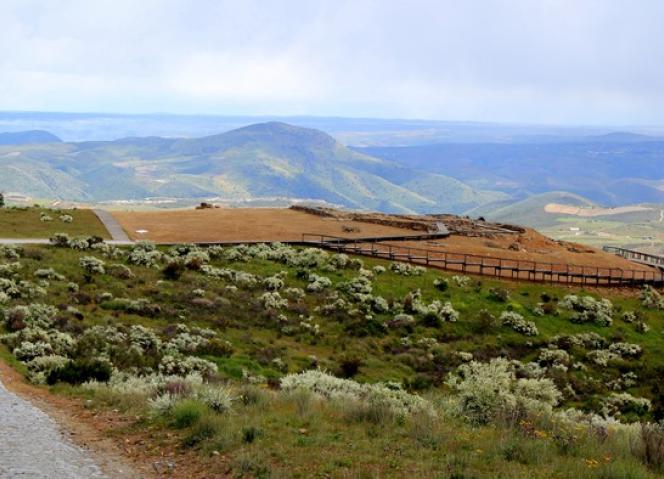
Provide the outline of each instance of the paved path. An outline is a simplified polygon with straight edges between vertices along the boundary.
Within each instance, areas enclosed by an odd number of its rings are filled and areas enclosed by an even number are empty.
[[[130,239],[125,232],[121,226],[113,216],[110,212],[105,210],[95,209],[93,211],[106,228],[111,236],[112,240],[126,242],[130,242]]]
[[[101,479],[106,477],[91,458],[89,453],[68,440],[54,421],[48,416],[29,402],[8,391],[0,381],[0,478],[5,479],[23,478],[36,479]]]
[[[0,245],[28,245],[32,244],[37,245],[45,245],[50,244],[49,239],[22,239],[0,238]],[[123,240],[105,240],[104,243],[117,246],[130,245],[135,243],[130,240],[125,241]]]

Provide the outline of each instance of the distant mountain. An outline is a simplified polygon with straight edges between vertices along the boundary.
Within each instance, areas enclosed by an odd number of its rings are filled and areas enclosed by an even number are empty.
[[[547,205],[566,205],[572,207],[588,208],[597,207],[598,205],[587,199],[575,194],[564,192],[550,192],[534,195],[519,201],[507,201],[479,206],[467,213],[473,216],[482,216],[489,220],[507,223],[516,223],[538,228],[548,227],[556,223],[557,219],[564,215],[547,211]]]
[[[58,143],[62,141],[61,139],[47,131],[39,130],[28,130],[30,131],[8,132],[0,132],[0,145],[16,145],[39,144]]]
[[[280,121],[306,128],[320,129],[346,145],[365,146],[405,146],[444,143],[507,143],[562,142],[592,136],[599,136],[610,133],[616,129],[603,127],[508,124],[461,121],[450,121],[302,116],[286,117],[264,116],[258,117],[242,116],[150,114],[70,113],[63,112],[0,112],[0,130],[13,131],[29,129],[49,130],[67,141],[84,141],[113,140],[129,136],[138,137],[154,136],[169,137],[199,137],[229,131],[253,124],[274,121]],[[656,128],[624,128],[620,130],[646,134],[664,135],[664,131]]]
[[[267,122],[197,139],[177,139],[155,137],[129,138],[106,142],[66,143],[6,148],[0,148],[0,189],[39,197],[89,201],[140,199],[148,197],[205,198],[214,197],[227,200],[271,197],[319,200],[355,208],[365,208],[393,212],[461,212],[485,203],[507,198],[507,194],[473,188],[444,174],[422,172],[348,149],[330,136],[318,130],[303,128],[277,122]]]
[[[475,188],[497,190],[522,198],[535,194],[556,191],[567,191],[587,198],[592,201],[609,206],[640,203],[664,203],[664,139],[628,133],[613,134],[571,139],[566,141],[512,144],[488,143],[464,144],[444,144],[404,147],[381,147],[359,148],[356,151],[397,163],[403,167],[452,176]]]

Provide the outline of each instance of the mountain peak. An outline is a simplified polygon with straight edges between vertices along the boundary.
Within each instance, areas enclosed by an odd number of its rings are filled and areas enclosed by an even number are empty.
[[[27,130],[29,131],[5,132],[0,132],[0,145],[17,145],[36,144],[59,143],[63,141],[60,138],[47,131],[41,130]]]
[[[258,140],[269,138],[273,139],[277,137],[282,141],[289,143],[296,142],[301,144],[316,143],[326,146],[331,147],[337,143],[335,139],[323,131],[298,126],[278,121],[272,121],[270,122],[258,123],[234,130],[225,134],[226,135],[252,137]]]

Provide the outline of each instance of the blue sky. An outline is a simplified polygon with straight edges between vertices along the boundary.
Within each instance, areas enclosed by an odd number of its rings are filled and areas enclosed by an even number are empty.
[[[656,0],[348,0],[41,0],[0,0],[0,110],[93,111],[138,113],[155,112],[222,114],[323,115],[573,124],[664,124],[664,2]]]

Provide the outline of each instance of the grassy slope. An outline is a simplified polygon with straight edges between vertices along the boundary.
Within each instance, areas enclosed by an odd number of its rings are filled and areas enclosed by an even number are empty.
[[[94,235],[110,240],[110,236],[95,214],[90,210],[79,209],[75,210],[58,210],[38,208],[2,208],[0,212],[0,238],[22,239],[27,238],[48,238],[58,232],[66,233],[71,236],[86,235]],[[65,223],[57,218],[62,214],[68,214],[74,218],[73,223]],[[50,222],[39,221],[42,211],[54,219]]]
[[[226,281],[209,279],[196,272],[187,271],[179,281],[163,281],[158,270],[132,267],[137,278],[124,282],[107,275],[97,276],[91,284],[85,284],[77,258],[89,254],[40,246],[27,249],[22,275],[27,279],[35,269],[49,266],[82,286],[80,291],[91,298],[106,290],[116,297],[147,298],[162,306],[162,313],[153,319],[113,311],[93,302],[77,306],[86,318],[75,327],[97,324],[141,324],[162,329],[183,319],[188,324],[214,328],[236,348],[230,358],[208,357],[219,365],[221,375],[235,381],[241,378],[243,369],[270,377],[281,375],[271,364],[272,356],[282,357],[292,372],[309,367],[311,354],[317,356],[321,367],[334,371],[342,358],[362,358],[358,381],[411,380],[419,375],[437,382],[457,364],[456,351],[472,351],[478,359],[504,354],[526,361],[533,358],[552,335],[592,331],[613,339],[639,343],[646,350],[642,358],[590,373],[602,382],[630,369],[639,372],[640,386],[629,390],[636,395],[648,395],[664,364],[664,319],[660,313],[643,310],[636,298],[619,294],[611,299],[619,309],[640,310],[652,329],[646,336],[636,332],[633,326],[617,320],[612,328],[570,324],[568,315],[536,317],[530,312],[544,292],[559,298],[574,290],[544,285],[507,283],[485,280],[464,289],[453,285],[444,294],[433,288],[433,279],[450,275],[431,270],[419,277],[401,277],[389,271],[374,280],[374,293],[389,299],[399,298],[419,287],[426,302],[436,299],[450,301],[461,314],[461,321],[434,328],[417,325],[411,333],[399,329],[385,335],[353,336],[345,328],[349,323],[318,316],[312,309],[326,300],[322,294],[308,294],[304,302],[285,312],[290,316],[314,314],[323,332],[321,339],[300,335],[289,337],[278,333],[271,318],[254,301],[262,291],[230,293],[225,291]],[[211,418],[215,435],[195,443],[204,457],[221,449],[234,471],[261,477],[271,470],[284,477],[373,477],[378,476],[505,477],[650,477],[626,451],[597,445],[593,438],[580,440],[570,453],[549,435],[494,427],[472,428],[456,420],[411,422],[391,427],[349,421],[340,409],[319,404],[304,405],[283,398],[242,406],[227,419]],[[480,332],[475,318],[479,310],[485,308],[499,315],[508,305],[490,298],[489,287],[502,286],[510,290],[509,306],[537,324],[541,335],[530,339],[504,328]],[[288,271],[287,285],[302,287],[307,283],[296,278],[294,269],[270,261],[254,260],[247,263],[215,261],[215,266],[226,266],[267,276],[282,270]],[[403,336],[437,338],[440,345],[435,368],[426,350],[398,351],[393,348]],[[53,282],[46,302],[56,305],[72,303],[65,282]],[[172,424],[141,419],[124,432],[139,433],[148,427],[158,435]],[[207,298],[215,301],[214,308],[193,304],[192,289],[205,288]],[[349,270],[326,274],[335,284],[357,274]],[[136,411],[134,403],[108,403],[144,418],[145,411]],[[250,426],[260,431],[258,440],[250,443],[241,439]],[[200,423],[177,433],[183,441],[197,433]],[[587,406],[597,400],[591,394],[582,401],[569,401],[572,405]],[[440,387],[423,393],[440,397]],[[366,266],[388,263],[365,259]]]

